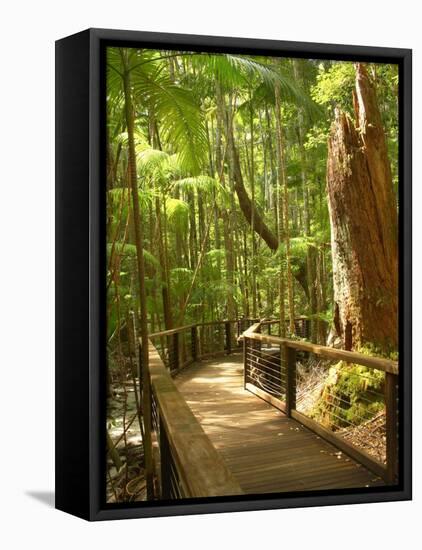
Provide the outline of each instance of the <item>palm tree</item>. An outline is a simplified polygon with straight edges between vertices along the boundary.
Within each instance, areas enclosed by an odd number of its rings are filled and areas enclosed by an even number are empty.
[[[124,97],[124,103],[128,142],[128,177],[132,200],[133,215],[137,256],[137,265],[140,302],[141,353],[143,392],[144,445],[145,467],[148,499],[153,497],[153,475],[151,429],[151,402],[148,363],[148,336],[146,302],[145,275],[145,264],[143,251],[144,247],[143,225],[140,213],[138,190],[135,146],[134,131],[134,109],[132,101],[132,95],[131,74],[129,62],[130,56],[128,50],[120,49],[122,72],[122,82]]]

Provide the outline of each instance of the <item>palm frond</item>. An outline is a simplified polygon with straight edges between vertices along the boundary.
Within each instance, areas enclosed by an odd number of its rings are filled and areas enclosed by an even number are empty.
[[[201,175],[193,177],[189,177],[177,180],[173,183],[173,187],[190,191],[199,191],[211,194],[212,190],[218,190],[221,188],[221,184],[214,178],[204,175]]]
[[[196,174],[200,172],[202,165],[206,162],[207,148],[207,140],[205,128],[199,105],[194,100],[193,95],[190,91],[173,84],[167,75],[161,71],[157,70],[153,73],[145,71],[135,71],[133,75],[133,83],[135,95],[137,102],[147,104],[152,110],[159,123],[164,140],[168,142],[179,155],[180,161],[191,173]]]
[[[171,197],[167,197],[165,207],[166,205],[166,211],[170,222],[174,224],[176,228],[181,229],[186,228],[188,223],[189,215],[189,205],[185,202],[183,200]]]
[[[134,244],[127,243],[123,241],[117,241],[113,244],[111,243],[107,243],[107,254],[110,255],[112,250],[117,254],[127,258],[136,259],[137,252]],[[152,253],[145,249],[143,249],[143,253],[145,261],[157,269],[160,265],[159,261]]]
[[[142,174],[151,174],[158,168],[162,167],[164,163],[168,158],[168,154],[160,150],[149,148],[145,149],[142,145],[136,148],[136,153],[137,167],[141,175]]]

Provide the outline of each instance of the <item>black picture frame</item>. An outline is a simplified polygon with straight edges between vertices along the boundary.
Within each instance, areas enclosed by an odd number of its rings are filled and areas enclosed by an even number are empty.
[[[408,49],[327,44],[99,29],[89,29],[56,42],[56,428],[56,508],[88,520],[99,520],[223,512],[387,501],[410,500],[412,495],[411,424],[411,301],[412,291],[411,266],[412,52]],[[270,495],[230,497],[174,502],[164,501],[139,503],[132,505],[106,505],[104,497],[105,401],[104,346],[105,262],[105,195],[104,191],[105,161],[105,89],[104,52],[107,45],[134,46],[208,52],[233,52],[249,54],[395,63],[399,64],[399,149],[400,195],[399,233],[400,241],[400,382],[399,395],[401,427],[400,434],[400,483],[394,487],[278,494]]]

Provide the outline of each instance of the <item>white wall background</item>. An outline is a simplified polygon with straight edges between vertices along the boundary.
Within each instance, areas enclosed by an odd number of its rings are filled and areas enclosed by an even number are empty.
[[[397,549],[400,544],[420,539],[421,505],[420,496],[421,412],[415,408],[415,502],[393,503],[145,520],[136,520],[90,524],[58,512],[41,501],[50,499],[53,488],[54,330],[54,40],[89,27],[113,28],[401,47],[414,48],[414,199],[420,204],[421,107],[422,79],[421,75],[422,35],[416,2],[409,0],[354,0],[343,2],[336,0],[210,0],[206,2],[179,0],[142,1],[138,0],[11,1],[1,3],[0,103],[0,251],[1,255],[0,284],[0,446],[0,538],[3,548],[87,548],[96,546],[103,549],[134,548],[229,548],[292,547],[298,549]],[[417,206],[415,212],[415,283],[419,283],[421,224]],[[422,388],[419,362],[416,354],[414,369],[415,404]],[[421,291],[415,286],[415,311],[422,311]],[[422,328],[415,319],[415,332]]]

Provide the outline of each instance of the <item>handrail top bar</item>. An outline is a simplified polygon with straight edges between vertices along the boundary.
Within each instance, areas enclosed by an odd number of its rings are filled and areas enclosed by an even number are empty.
[[[168,336],[194,328],[194,327],[209,326],[216,324],[235,323],[239,320],[219,320],[217,321],[210,321],[202,323],[197,323],[174,328],[149,334],[148,337],[151,338],[155,338],[159,337]]]
[[[171,448],[171,452],[180,476],[182,484],[188,491],[188,497],[232,496],[244,493],[228,468],[176,386],[151,340],[149,340],[149,371],[152,390],[155,396],[160,416]]]
[[[192,324],[190,325],[186,325],[172,329],[170,329],[153,333],[149,334],[148,336],[150,339],[165,336],[170,336],[177,333],[181,332],[185,330],[188,330],[192,328],[197,325]]]
[[[280,319],[270,319],[264,318],[259,321],[261,324],[278,323],[280,322]],[[294,319],[295,321],[300,320],[310,320],[309,316],[301,315],[299,316],[295,316]],[[289,320],[289,318],[285,318],[286,324]]]
[[[247,330],[240,334],[237,340],[239,341],[237,342],[241,342],[243,341],[245,336],[248,337],[249,333],[251,334],[255,334],[255,331],[261,326],[262,322],[257,322],[250,326]]]
[[[313,353],[331,359],[335,359],[342,360],[349,363],[353,363],[396,375],[399,375],[399,366],[397,361],[376,357],[368,356],[357,352],[353,352],[301,341],[274,336],[261,335],[255,331],[260,327],[261,323],[256,323],[243,332],[241,336],[252,339],[271,344],[272,343],[286,346],[293,349]]]
[[[234,319],[230,319],[211,321],[186,325],[179,327],[162,331],[155,332],[148,335],[149,338],[154,338],[168,336],[191,329],[195,327],[208,326],[229,323],[235,323],[243,321],[255,321],[255,319],[248,318],[244,318]],[[264,319],[258,322],[263,324],[276,323],[280,321],[276,319]],[[299,316],[294,318],[297,320],[307,319],[307,316]]]

